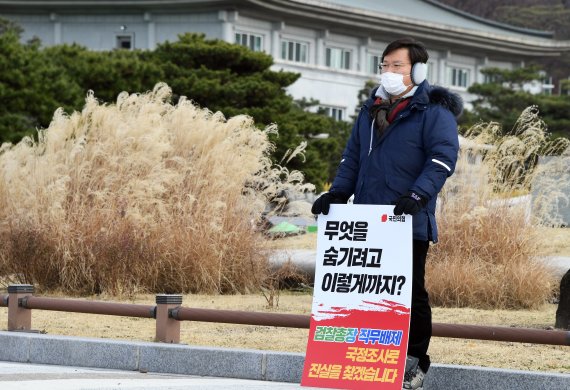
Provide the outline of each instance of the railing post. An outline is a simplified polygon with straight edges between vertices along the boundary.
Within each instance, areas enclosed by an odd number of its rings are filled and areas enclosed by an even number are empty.
[[[21,299],[33,295],[34,291],[34,286],[27,284],[8,285],[8,291],[9,295],[8,302],[8,331],[16,331],[20,330],[27,331],[31,331],[31,310],[22,307],[20,303]]]
[[[182,295],[158,294],[156,297],[157,310],[156,308],[156,335],[155,340],[160,342],[173,343],[180,343],[180,322],[171,317],[170,312],[173,308],[179,307],[182,303]]]

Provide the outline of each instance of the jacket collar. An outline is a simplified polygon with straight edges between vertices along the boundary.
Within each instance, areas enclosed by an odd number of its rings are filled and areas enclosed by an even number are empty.
[[[417,105],[421,105],[426,106],[430,101],[429,93],[430,93],[431,88],[427,80],[424,80],[418,87],[410,103],[410,106]]]
[[[430,104],[437,104],[450,111],[455,117],[459,117],[462,113],[463,109],[463,99],[456,93],[452,92],[445,88],[438,86],[431,86],[427,81],[423,81],[418,87],[408,106],[411,108],[424,109]],[[364,103],[363,107],[367,109],[374,103],[377,87],[372,92],[371,97]]]
[[[428,104],[430,99],[429,96],[429,92],[431,88],[427,80],[425,80],[417,86],[417,88],[411,100],[409,105],[410,107],[419,104],[424,105],[424,106]],[[371,107],[377,97],[376,94],[380,87],[378,86],[373,89],[369,98],[364,104],[364,107],[368,109]]]

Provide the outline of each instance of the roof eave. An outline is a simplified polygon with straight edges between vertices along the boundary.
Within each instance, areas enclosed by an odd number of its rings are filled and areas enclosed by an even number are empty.
[[[49,10],[55,12],[62,10],[76,9],[83,9],[85,8],[102,10],[111,8],[114,9],[134,9],[132,8],[154,10],[168,8],[179,8],[191,6],[199,6],[212,7],[232,5],[239,1],[233,0],[57,0],[49,1],[29,0],[24,2],[16,0],[0,0],[0,8],[4,11],[24,10],[33,12]]]
[[[30,1],[0,0],[0,8],[6,11],[20,9],[34,10],[36,12],[40,9],[56,12],[64,8],[80,9],[86,7],[91,9],[120,8],[134,8],[152,11],[159,9],[198,6],[209,8],[216,6],[241,8],[240,5],[248,4],[259,10],[265,11],[270,10],[275,12],[279,18],[288,17],[293,21],[307,20],[314,24],[334,24],[334,29],[354,33],[355,26],[371,36],[379,35],[386,36],[411,36],[421,39],[429,36],[431,41],[440,42],[445,45],[458,46],[457,37],[461,37],[460,44],[464,46],[481,49],[489,53],[509,53],[522,57],[557,56],[564,51],[570,51],[570,41],[559,41],[538,38],[532,35],[517,37],[436,24],[409,18],[385,14],[313,0],[180,0],[76,0]]]
[[[372,34],[377,33],[424,38],[428,35],[433,40],[457,45],[457,37],[461,36],[461,44],[483,49],[488,52],[509,53],[524,57],[559,56],[561,51],[570,51],[570,41],[557,41],[546,39],[539,39],[533,36],[519,38],[507,35],[501,35],[444,25],[439,25],[414,19],[391,15],[376,13],[371,11],[352,8],[343,8],[321,1],[301,2],[294,0],[245,0],[249,3],[300,19],[311,19],[315,21],[334,23],[336,28],[355,32],[355,26]]]

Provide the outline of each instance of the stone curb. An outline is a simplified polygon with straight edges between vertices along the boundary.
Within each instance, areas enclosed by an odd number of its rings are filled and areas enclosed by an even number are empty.
[[[300,382],[304,359],[304,354],[267,351],[201,347],[175,344],[135,342],[47,335],[29,333],[0,331],[0,360],[14,362],[126,370],[137,371],[234,378],[296,383]],[[566,389],[570,388],[570,374],[546,373],[476,367],[433,364],[425,383],[425,390],[461,389],[466,390],[484,390],[498,388],[509,390]]]

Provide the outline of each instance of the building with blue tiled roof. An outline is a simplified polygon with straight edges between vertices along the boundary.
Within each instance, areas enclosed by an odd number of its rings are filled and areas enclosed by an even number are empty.
[[[159,42],[176,40],[179,33],[200,32],[207,36],[241,44],[253,50],[266,52],[275,58],[273,68],[300,73],[301,77],[288,89],[295,98],[317,99],[329,114],[339,119],[348,119],[354,112],[358,103],[357,95],[367,81],[376,79],[379,56],[387,43],[402,36],[411,36],[424,42],[429,50],[428,79],[431,83],[445,86],[460,93],[467,103],[474,98],[466,90],[473,82],[485,82],[481,70],[487,67],[511,69],[523,66],[529,59],[547,56],[558,56],[561,52],[570,50],[570,41],[556,41],[550,32],[518,28],[477,17],[430,0],[353,0],[349,1],[335,0],[118,0],[78,0],[12,1],[0,0],[0,16],[16,21],[25,29],[23,40],[38,36],[45,45],[77,43],[94,50],[125,49],[154,49]]]

